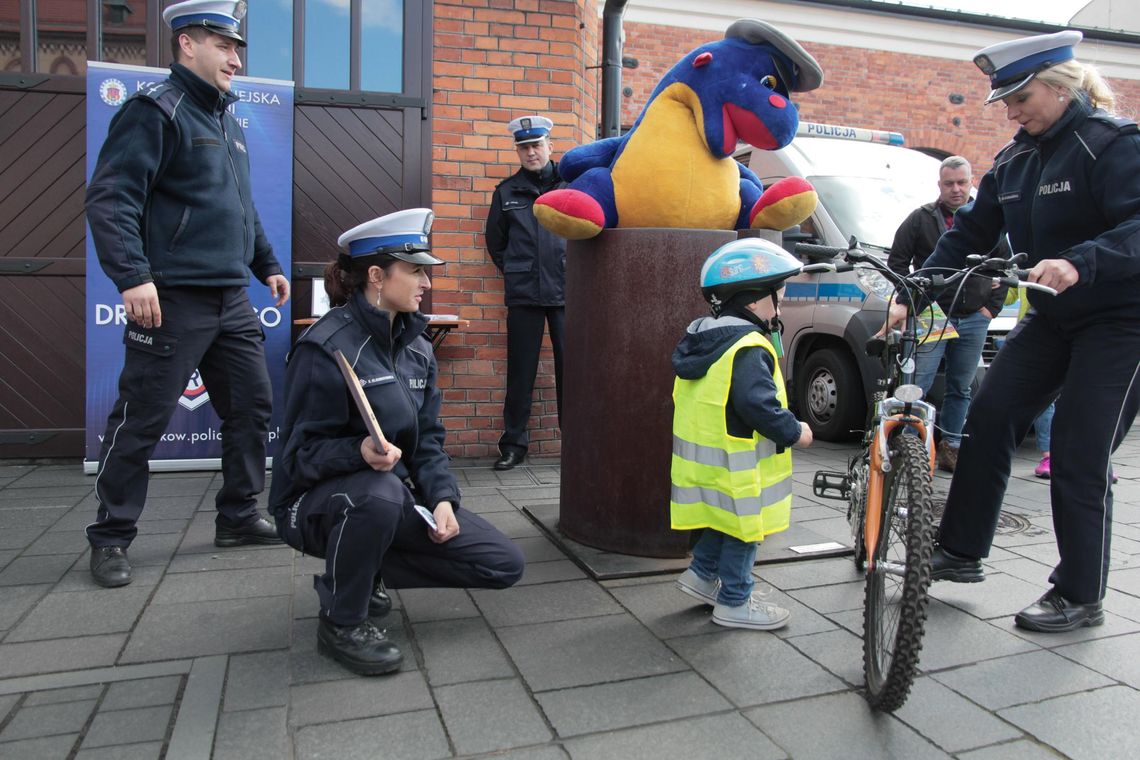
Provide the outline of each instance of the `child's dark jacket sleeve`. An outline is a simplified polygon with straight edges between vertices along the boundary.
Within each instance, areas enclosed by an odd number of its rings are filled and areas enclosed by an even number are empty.
[[[728,406],[748,427],[778,445],[788,447],[797,442],[801,434],[801,426],[793,413],[781,407],[777,397],[777,390],[773,375],[773,359],[767,350],[757,347],[740,350],[735,356]]]

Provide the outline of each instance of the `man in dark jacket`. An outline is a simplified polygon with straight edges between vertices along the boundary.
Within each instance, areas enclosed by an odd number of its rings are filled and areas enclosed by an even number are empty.
[[[505,301],[507,306],[508,366],[507,390],[504,405],[504,432],[499,440],[500,457],[494,464],[495,470],[510,470],[524,460],[530,439],[527,430],[544,329],[548,325],[554,357],[557,404],[560,415],[562,395],[562,356],[564,325],[565,241],[540,225],[533,213],[533,204],[539,195],[558,187],[561,182],[556,163],[550,160],[551,147],[548,136],[553,123],[542,115],[515,118],[509,125],[521,164],[520,170],[499,184],[494,192],[486,224],[486,245],[492,260],[504,276]]]
[[[937,301],[957,331],[959,337],[948,340],[932,340],[920,346],[916,360],[916,383],[929,393],[941,361],[945,358],[945,391],[938,424],[943,436],[938,448],[939,467],[947,471],[954,471],[963,428],[971,397],[971,387],[985,342],[989,323],[1002,309],[1007,288],[994,288],[991,278],[968,278],[960,292],[956,285],[939,294]],[[951,156],[943,161],[939,173],[939,199],[918,208],[907,217],[897,230],[888,259],[890,269],[902,275],[921,268],[942,235],[953,226],[955,212],[970,201],[972,176],[970,164],[962,156]]]
[[[270,288],[279,308],[289,297],[289,285],[265,235],[252,202],[247,147],[241,127],[226,108],[238,99],[230,92],[232,80],[241,67],[239,21],[246,3],[229,0],[189,0],[168,7],[162,16],[174,33],[171,78],[146,88],[127,101],[112,121],[86,194],[87,216],[99,261],[122,295],[127,317],[125,362],[119,381],[120,394],[110,414],[103,441],[96,484],[97,518],[86,530],[91,547],[90,567],[95,583],[111,588],[132,581],[126,550],[135,536],[148,489],[148,460],[195,368],[199,369],[221,421],[223,484],[216,498],[216,546],[280,543],[273,527],[257,513],[256,497],[264,488],[266,443],[272,400],[260,323],[246,295],[250,271]]]

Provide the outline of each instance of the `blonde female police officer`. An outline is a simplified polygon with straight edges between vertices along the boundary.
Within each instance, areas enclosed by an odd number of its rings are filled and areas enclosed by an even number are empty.
[[[368,675],[397,670],[403,655],[367,618],[385,614],[390,606],[379,581],[393,588],[434,587],[504,588],[516,582],[524,569],[521,551],[506,537],[478,515],[460,508],[460,493],[443,448],[445,430],[439,419],[441,394],[437,384],[437,367],[430,343],[423,334],[428,322],[418,309],[424,292],[431,287],[426,268],[443,262],[431,255],[428,237],[433,214],[428,209],[411,209],[383,216],[347,231],[338,241],[344,252],[325,271],[325,285],[333,308],[300,337],[287,365],[282,455],[276,458],[269,504],[282,538],[297,550],[326,559],[325,573],[313,577],[319,600],[318,650],[355,672]],[[352,364],[389,444],[382,453],[374,445],[333,357],[339,349]],[[435,529],[414,510],[418,502],[433,513]]]
[[[933,579],[973,583],[984,579],[980,559],[988,556],[1007,482],[1013,453],[1037,415],[1059,394],[1053,426],[1051,498],[1054,527],[1060,558],[1049,579],[1052,587],[1035,603],[1015,615],[1015,625],[1035,631],[1056,632],[1102,624],[1113,505],[1109,457],[1127,433],[1140,406],[1140,139],[1136,123],[1110,116],[1114,96],[1096,72],[1073,58],[1081,33],[1066,31],[1003,42],[980,51],[973,60],[990,79],[989,102],[1003,101],[1008,119],[1021,126],[982,180],[974,204],[959,211],[954,226],[940,240],[926,267],[962,267],[967,255],[990,250],[1007,229],[1014,250],[1030,254],[1030,279],[1058,290],[1056,297],[1030,291],[1031,311],[1009,337],[990,368],[970,410],[934,558]]]

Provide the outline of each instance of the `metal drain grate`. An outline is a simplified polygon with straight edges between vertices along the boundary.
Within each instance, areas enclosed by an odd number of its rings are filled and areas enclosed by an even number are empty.
[[[1027,534],[1032,535],[1046,532],[1032,524],[1026,516],[1002,510],[1000,513],[996,533],[1003,535]],[[940,521],[944,511],[945,502],[934,504],[933,514],[936,523]]]

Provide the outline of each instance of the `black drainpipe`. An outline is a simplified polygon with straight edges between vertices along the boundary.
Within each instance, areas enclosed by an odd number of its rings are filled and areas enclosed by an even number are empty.
[[[621,131],[622,44],[622,18],[628,0],[606,0],[603,12],[603,33],[602,38],[603,60],[602,100],[602,138],[619,136]]]

